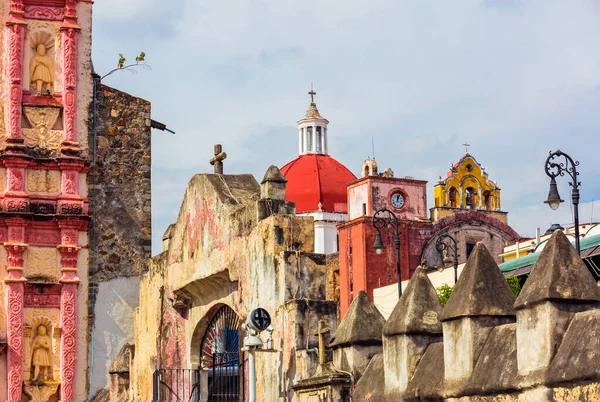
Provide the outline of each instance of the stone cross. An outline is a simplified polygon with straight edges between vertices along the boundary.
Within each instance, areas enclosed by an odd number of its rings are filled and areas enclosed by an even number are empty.
[[[465,142],[465,143],[461,145],[465,146],[465,152],[468,153],[468,147],[472,145],[467,142]]]
[[[314,95],[316,95],[316,93],[313,89],[312,82],[311,84],[311,91],[307,93],[310,95],[311,95],[311,103],[314,103]]]
[[[324,321],[319,319],[318,324],[318,330],[316,334],[319,338],[319,347],[318,345],[319,353],[319,364],[321,365],[325,364],[325,336],[328,332],[329,334],[329,329],[325,329],[324,326]]]
[[[220,144],[215,144],[214,147],[214,157],[210,159],[210,164],[214,166],[214,173],[217,174],[223,174],[223,161],[227,158],[227,154],[224,152],[222,152],[222,145]]]

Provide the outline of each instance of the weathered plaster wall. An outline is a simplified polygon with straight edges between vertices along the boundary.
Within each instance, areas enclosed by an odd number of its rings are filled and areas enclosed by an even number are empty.
[[[90,388],[90,394],[94,395],[100,390],[108,387],[107,378],[99,373],[107,373],[110,366],[125,343],[133,344],[134,338],[134,310],[139,304],[139,277],[121,278],[99,283],[97,292],[95,308],[95,325],[94,336],[96,340],[91,351],[92,355],[90,361],[92,373]]]
[[[313,218],[277,215],[256,222],[258,185],[251,175],[196,175],[191,179],[172,233],[169,249],[152,259],[147,273],[142,276],[140,287],[140,307],[136,315],[136,353],[133,386],[136,397],[142,400],[150,399],[152,373],[155,368],[189,368],[200,362],[200,343],[210,316],[222,305],[227,304],[243,319],[251,309],[260,306],[268,310],[272,317],[274,347],[281,352],[256,355],[257,374],[268,380],[258,391],[257,400],[269,400],[274,396],[285,395],[298,372],[295,365],[285,365],[287,372],[283,372],[283,360],[295,361],[297,352],[301,354],[308,344],[310,349],[317,342],[314,333],[319,316],[327,316],[328,326],[335,327],[335,304],[328,302],[310,304],[310,300],[326,300],[325,256],[305,252],[313,249]],[[315,354],[303,358],[301,375],[310,375],[309,370],[314,370]],[[175,309],[172,304],[182,301],[189,303],[190,309]],[[305,310],[304,300],[309,300],[310,312]],[[308,343],[303,331],[308,331]],[[288,305],[294,300],[303,300]]]

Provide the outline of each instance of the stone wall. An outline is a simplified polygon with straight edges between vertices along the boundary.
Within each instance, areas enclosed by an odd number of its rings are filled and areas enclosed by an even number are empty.
[[[90,202],[90,214],[94,224],[90,225],[90,247],[92,251],[90,270],[90,336],[90,393],[92,397],[109,385],[108,369],[125,343],[133,343],[134,309],[139,303],[139,277],[146,269],[146,262],[151,256],[151,146],[150,103],[97,82],[96,101],[96,124],[94,128],[94,104],[90,108],[89,142],[93,146],[89,156],[92,166],[88,179]],[[94,143],[96,147],[95,156],[93,150]]]
[[[481,242],[476,245],[452,294],[443,309],[427,275],[419,268],[383,328],[383,353],[373,357],[354,390],[353,399],[363,401],[420,401],[439,400],[467,402],[508,401],[512,402],[597,401],[600,394],[600,288],[565,235],[557,230],[548,242],[516,301],[489,252]],[[341,322],[338,328],[353,326],[357,328],[368,326],[371,321],[355,314],[351,322]]]
[[[97,89],[96,168],[91,171],[89,176],[90,196],[95,198],[97,229],[97,255],[94,277],[97,282],[118,277],[139,276],[145,269],[147,259],[151,257],[151,147],[150,102],[100,84]],[[90,143],[94,143],[93,118],[90,130]],[[95,213],[91,204],[91,214]]]

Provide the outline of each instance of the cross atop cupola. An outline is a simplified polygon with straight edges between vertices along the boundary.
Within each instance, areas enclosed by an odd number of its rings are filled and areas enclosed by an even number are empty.
[[[327,142],[327,127],[328,121],[320,115],[314,98],[316,94],[311,83],[311,89],[308,93],[311,97],[309,106],[304,117],[298,121],[299,133],[299,155],[310,154],[327,154],[328,145]]]

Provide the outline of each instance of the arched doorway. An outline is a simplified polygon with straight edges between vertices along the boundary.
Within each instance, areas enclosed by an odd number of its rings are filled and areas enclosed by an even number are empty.
[[[231,307],[224,305],[217,310],[209,321],[200,346],[200,363],[201,369],[208,373],[208,400],[231,402],[238,401],[243,397],[243,362],[241,358],[241,338],[240,333],[242,321]]]

